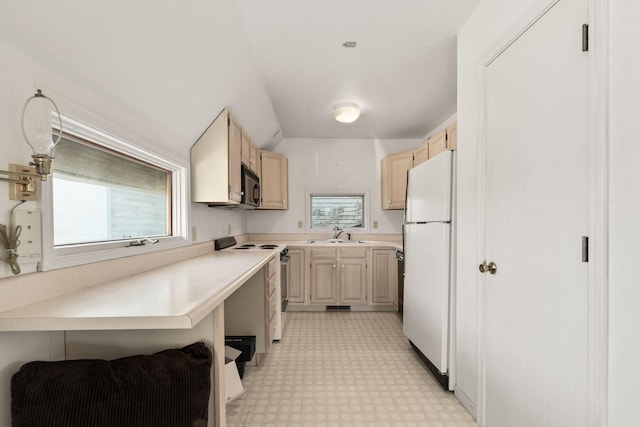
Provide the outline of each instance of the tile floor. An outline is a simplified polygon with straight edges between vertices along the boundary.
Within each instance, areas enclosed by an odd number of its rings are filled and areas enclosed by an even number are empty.
[[[472,418],[451,393],[443,390],[410,347],[402,332],[400,318],[392,312],[289,312],[282,341],[274,343],[258,367],[246,367],[243,382],[246,393],[227,405],[227,427],[252,426],[366,426],[477,427]]]

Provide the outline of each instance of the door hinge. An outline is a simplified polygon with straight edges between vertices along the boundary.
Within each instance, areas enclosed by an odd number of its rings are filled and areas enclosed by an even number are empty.
[[[589,25],[587,24],[583,24],[582,29],[582,51],[585,52],[589,51]]]
[[[582,236],[582,262],[589,262],[589,237],[587,236]]]

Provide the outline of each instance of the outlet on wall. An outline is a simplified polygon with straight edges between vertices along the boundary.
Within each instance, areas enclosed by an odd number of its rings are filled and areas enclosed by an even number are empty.
[[[21,226],[20,243],[17,249],[20,264],[40,262],[42,254],[41,243],[41,213],[40,209],[16,209],[13,214],[13,223],[17,226]]]
[[[191,233],[191,237],[192,241],[196,241],[197,240],[196,227],[194,227],[196,226],[192,227]]]
[[[298,220],[297,223],[297,227],[298,229],[302,229],[303,227],[303,222],[302,220]]]
[[[229,222],[228,227],[228,234],[231,235],[232,233],[232,226]]]
[[[378,221],[376,220],[374,220],[372,225],[373,227],[373,229],[378,229]]]

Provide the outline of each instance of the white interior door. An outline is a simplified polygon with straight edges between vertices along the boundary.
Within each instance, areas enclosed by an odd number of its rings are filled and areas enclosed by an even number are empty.
[[[484,292],[484,326],[481,340],[484,363],[483,381],[484,425],[492,427],[562,427],[587,425],[587,322],[588,270],[581,258],[581,236],[588,234],[588,54],[581,51],[581,27],[586,21],[586,2],[582,0],[560,0],[504,50],[486,69],[486,109],[485,232],[486,262],[493,261],[497,266],[496,275],[486,273],[481,281]]]

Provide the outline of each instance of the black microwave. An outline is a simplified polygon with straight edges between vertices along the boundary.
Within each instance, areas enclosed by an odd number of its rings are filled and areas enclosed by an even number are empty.
[[[241,203],[247,205],[257,207],[260,203],[260,189],[259,180],[258,176],[257,176],[243,165],[241,167],[241,189],[242,193]]]

